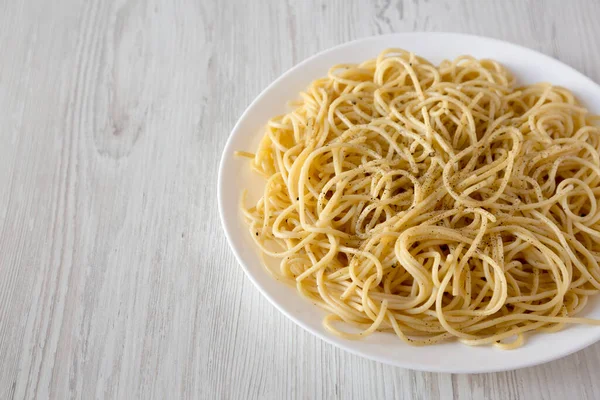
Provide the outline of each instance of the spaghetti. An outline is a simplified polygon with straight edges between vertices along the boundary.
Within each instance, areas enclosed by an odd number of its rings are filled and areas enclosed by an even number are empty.
[[[266,180],[263,196],[251,207],[242,206],[252,237],[265,256],[279,259],[278,267],[269,270],[278,278],[296,286],[299,293],[329,312],[323,323],[329,331],[349,339],[361,338],[375,331],[390,331],[409,344],[424,345],[455,338],[469,345],[493,344],[506,349],[523,345],[525,332],[559,330],[567,323],[600,324],[597,320],[575,317],[600,288],[600,212],[597,203],[600,193],[600,130],[596,118],[588,113],[567,89],[546,84],[517,87],[513,76],[497,62],[464,56],[437,66],[404,50],[391,49],[364,63],[333,66],[326,77],[313,82],[293,105],[293,111],[270,120],[256,154],[243,153]]]

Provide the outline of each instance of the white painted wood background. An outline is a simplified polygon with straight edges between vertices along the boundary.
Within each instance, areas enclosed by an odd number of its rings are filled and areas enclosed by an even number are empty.
[[[50,1],[0,0],[0,395],[0,399],[90,398],[319,399],[349,398],[450,399],[600,399],[600,344],[546,365],[511,372],[470,376],[413,372],[361,359],[315,339],[277,312],[251,284],[233,258],[221,230],[216,207],[216,180],[219,155],[236,120],[253,98],[282,72],[314,53],[349,40],[380,33],[422,30],[469,32],[511,41],[556,57],[600,83],[600,4],[596,1],[434,1],[310,1],[128,0],[106,1],[62,0]]]

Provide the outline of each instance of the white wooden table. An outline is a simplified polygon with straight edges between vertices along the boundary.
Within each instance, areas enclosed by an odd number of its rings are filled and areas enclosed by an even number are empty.
[[[600,399],[600,343],[563,359],[542,366],[504,373],[467,376],[413,372],[354,357],[315,338],[285,318],[259,294],[237,265],[221,231],[216,204],[217,160],[232,126],[251,100],[271,81],[299,61],[319,51],[349,40],[380,33],[420,30],[469,32],[503,39],[550,54],[600,82],[600,4],[595,1],[371,1],[239,1],[198,0],[100,1],[68,0],[46,1],[0,0],[0,399],[10,398],[181,398],[321,398]]]

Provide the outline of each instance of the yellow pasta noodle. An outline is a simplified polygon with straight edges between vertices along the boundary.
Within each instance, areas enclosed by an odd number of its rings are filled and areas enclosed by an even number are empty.
[[[324,323],[328,331],[353,340],[377,331],[392,332],[411,345],[424,345],[455,338],[469,345],[493,344],[506,350],[523,345],[525,332],[558,330],[566,323],[600,324],[597,320],[576,317],[591,296],[600,291],[600,211],[596,205],[600,194],[600,129],[597,122],[567,89],[543,83],[518,87],[509,71],[495,61],[462,56],[437,66],[407,51],[392,48],[363,63],[332,66],[327,77],[314,81],[293,104],[293,111],[271,119],[256,153],[243,153],[266,181],[263,195],[255,205],[241,204],[251,235],[265,257],[278,259],[277,268],[268,268],[275,277],[295,286],[298,292],[327,311]]]

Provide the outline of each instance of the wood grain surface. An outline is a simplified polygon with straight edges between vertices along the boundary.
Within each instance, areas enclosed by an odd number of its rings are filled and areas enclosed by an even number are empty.
[[[126,0],[106,1],[62,0],[50,1],[0,0],[0,399],[134,398],[269,399],[484,399],[600,399],[600,344],[546,365],[498,374],[456,375],[415,372],[383,365],[345,353],[313,337],[285,318],[259,294],[234,260],[221,230],[216,203],[217,168],[221,152],[234,123],[253,98],[282,72],[314,53],[346,41],[375,34],[420,30],[466,32],[499,38],[533,48],[561,60],[600,83],[600,4],[596,1],[449,0],[445,1],[312,1]]]

